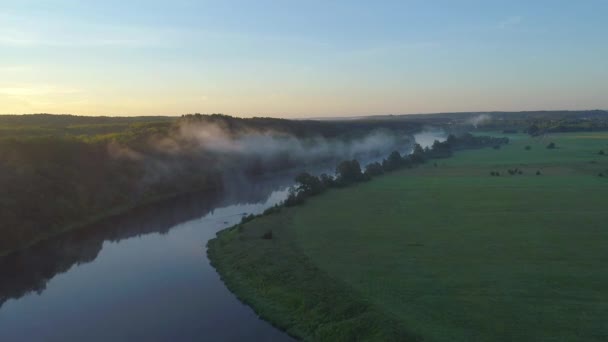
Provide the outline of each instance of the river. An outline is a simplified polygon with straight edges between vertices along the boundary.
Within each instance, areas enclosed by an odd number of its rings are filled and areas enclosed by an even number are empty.
[[[287,195],[287,189],[292,184],[293,174],[288,174],[254,182],[230,182],[221,194],[195,194],[143,207],[84,229],[79,229],[4,258],[0,259],[0,341],[232,341],[254,340],[259,341],[290,341],[290,337],[257,317],[253,310],[239,301],[224,285],[206,257],[206,243],[220,230],[238,223],[244,214],[259,213],[283,200]],[[428,132],[414,137],[424,146],[430,145],[436,139],[444,138],[440,132]]]

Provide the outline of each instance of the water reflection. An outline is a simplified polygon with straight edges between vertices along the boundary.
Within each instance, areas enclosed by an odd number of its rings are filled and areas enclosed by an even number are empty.
[[[285,198],[287,186],[292,183],[292,174],[256,182],[230,182],[224,192],[212,194],[194,194],[140,208],[121,216],[47,241],[27,250],[0,259],[0,341],[131,340],[190,340],[203,338],[211,340],[241,340],[249,338],[264,340],[291,340],[286,335],[256,317],[251,309],[241,304],[225,287],[206,259],[205,242],[214,236],[218,230],[238,222],[244,213],[257,213]]]

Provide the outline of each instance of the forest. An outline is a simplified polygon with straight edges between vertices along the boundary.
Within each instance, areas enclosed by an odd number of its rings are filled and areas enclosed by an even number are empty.
[[[41,114],[0,116],[0,187],[3,191],[0,197],[0,256],[71,228],[83,226],[99,219],[149,202],[193,192],[221,192],[225,183],[235,178],[253,179],[307,164],[329,162],[337,158],[384,154],[391,150],[411,144],[410,135],[420,129],[422,125],[404,120],[396,123],[379,120],[334,121],[290,120],[266,118],[241,119],[219,114],[208,115],[194,114],[176,118],[162,117],[143,117],[123,118]]]

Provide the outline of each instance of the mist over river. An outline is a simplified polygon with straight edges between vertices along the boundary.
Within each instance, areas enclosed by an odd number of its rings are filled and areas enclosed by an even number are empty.
[[[109,219],[85,229],[76,230],[0,259],[0,341],[187,341],[196,340],[219,341],[289,341],[290,337],[258,318],[251,308],[244,305],[226,288],[206,257],[206,243],[220,230],[238,223],[244,214],[256,214],[284,200],[293,181],[294,173],[287,173],[256,182],[233,182],[220,194],[194,194],[140,208],[119,217]],[[434,140],[445,140],[445,133],[438,131],[429,131],[415,135],[415,140],[423,146],[431,146]]]

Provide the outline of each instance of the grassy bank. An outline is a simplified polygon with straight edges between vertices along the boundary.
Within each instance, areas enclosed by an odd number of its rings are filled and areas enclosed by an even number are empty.
[[[395,172],[354,187],[331,191],[306,203],[225,231],[209,244],[209,256],[230,289],[265,318],[294,335],[307,340],[361,339],[376,340],[400,340],[403,334],[434,341],[543,340],[606,340],[608,336],[607,268],[608,214],[607,210],[608,178],[608,158],[598,151],[608,149],[608,133],[570,133],[533,140],[523,135],[510,135],[512,143],[502,148],[459,152],[452,158],[428,163],[418,168]],[[261,238],[271,230],[273,239]],[[555,143],[556,149],[545,148],[551,142]],[[360,312],[369,313],[375,318],[367,318]],[[500,176],[489,176],[496,171]]]

